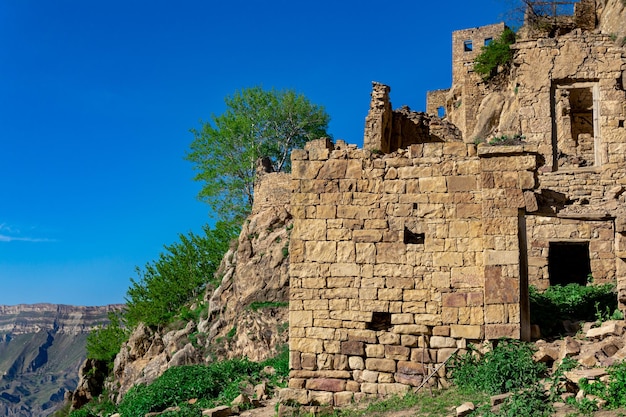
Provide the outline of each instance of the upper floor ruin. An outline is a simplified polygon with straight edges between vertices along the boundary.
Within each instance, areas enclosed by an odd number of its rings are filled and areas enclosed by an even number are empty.
[[[290,243],[290,346],[291,380],[282,397],[304,403],[345,404],[355,399],[401,393],[428,382],[436,384],[448,357],[469,343],[506,337],[530,339],[529,285],[544,289],[554,284],[585,283],[590,273],[597,282],[616,282],[621,310],[626,306],[626,49],[606,30],[617,17],[626,22],[626,11],[621,1],[580,1],[565,30],[529,31],[513,45],[513,64],[494,82],[485,82],[471,70],[476,47],[503,30],[503,23],[454,33],[453,87],[428,94],[428,113],[392,109],[389,86],[374,82],[362,148],[321,138],[292,153],[292,180],[291,212],[295,221]],[[488,139],[507,135],[525,139],[509,145],[487,144]],[[446,109],[443,119],[433,112],[441,103]]]

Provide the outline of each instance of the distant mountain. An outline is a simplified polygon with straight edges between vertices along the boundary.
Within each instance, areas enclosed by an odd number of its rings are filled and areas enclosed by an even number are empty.
[[[74,390],[78,382],[78,370],[86,355],[86,338],[90,330],[96,326],[107,322],[107,312],[120,309],[123,305],[113,305],[98,307],[89,307],[47,304],[35,304],[33,305],[0,306],[0,416],[15,417],[37,417],[50,415],[63,404],[65,392]]]

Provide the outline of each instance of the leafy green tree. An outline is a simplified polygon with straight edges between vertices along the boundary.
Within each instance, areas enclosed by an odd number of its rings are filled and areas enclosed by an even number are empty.
[[[131,286],[127,291],[125,317],[128,324],[132,327],[141,322],[151,326],[166,324],[181,308],[184,304],[199,296],[209,282],[215,281],[214,274],[219,266],[223,255],[228,249],[230,241],[238,234],[239,228],[232,223],[218,222],[213,230],[208,226],[203,227],[204,235],[197,235],[192,232],[187,235],[179,235],[179,242],[165,247],[165,252],[160,254],[159,259],[147,264],[143,270],[137,268],[138,280],[131,279]]]
[[[119,351],[122,344],[128,337],[128,331],[123,322],[123,318],[120,312],[108,312],[109,323],[98,327],[91,331],[87,337],[87,358],[103,361],[111,364]]]
[[[226,111],[219,116],[213,115],[210,122],[203,123],[200,129],[191,129],[194,139],[186,159],[192,162],[197,173],[194,179],[205,183],[199,194],[199,198],[209,204],[220,219],[242,219],[250,211],[253,199],[253,188],[257,161],[261,158],[267,157],[271,162],[273,170],[277,172],[290,170],[290,153],[292,149],[302,147],[309,140],[327,136],[326,130],[330,119],[323,107],[311,103],[306,97],[291,90],[278,91],[273,89],[268,91],[258,87],[244,89],[225,99]]]
[[[474,71],[483,76],[484,80],[494,76],[498,66],[505,66],[509,64],[513,57],[513,52],[510,48],[511,44],[515,43],[516,37],[515,32],[508,28],[505,29],[498,39],[496,39],[488,45],[483,47],[480,54],[475,58],[474,65]]]

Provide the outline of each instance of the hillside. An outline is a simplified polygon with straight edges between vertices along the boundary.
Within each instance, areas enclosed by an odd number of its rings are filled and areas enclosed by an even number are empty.
[[[107,313],[121,306],[86,307],[48,304],[37,304],[33,305],[0,306],[0,416],[48,416],[63,403],[65,393],[74,389],[78,381],[78,370],[85,357],[85,350],[87,334],[94,326],[107,322]]]

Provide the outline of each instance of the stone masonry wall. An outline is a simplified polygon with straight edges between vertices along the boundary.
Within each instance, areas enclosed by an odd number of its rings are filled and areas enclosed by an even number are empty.
[[[364,397],[402,393],[420,384],[457,349],[465,349],[467,342],[502,337],[525,337],[523,294],[525,283],[519,267],[519,242],[520,212],[525,206],[523,190],[534,188],[535,155],[524,153],[522,147],[480,148],[464,143],[428,143],[416,145],[389,155],[380,155],[339,142],[334,148],[327,140],[308,142],[306,149],[292,152],[293,195],[290,206],[295,221],[290,244],[290,357],[291,370],[289,388],[281,392],[281,399],[313,404],[324,403],[342,405]],[[436,385],[443,368],[429,382]]]

